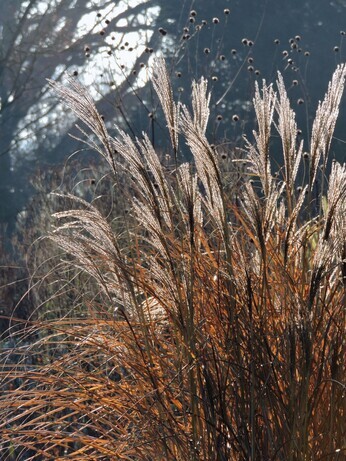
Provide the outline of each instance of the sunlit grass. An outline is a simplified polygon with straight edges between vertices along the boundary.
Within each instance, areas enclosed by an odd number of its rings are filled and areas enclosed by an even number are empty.
[[[281,75],[276,83],[278,91],[264,83],[256,89],[254,104],[259,129],[247,143],[244,155],[225,175],[219,158],[205,136],[209,113],[209,96],[205,79],[192,85],[192,111],[174,101],[165,63],[159,59],[152,78],[166,117],[174,166],[165,168],[147,136],[134,140],[120,130],[116,139],[110,136],[87,91],[72,78],[66,85],[52,84],[57,93],[88,127],[87,143],[101,153],[114,177],[114,187],[120,196],[125,191],[119,178],[128,177],[126,192],[129,213],[120,226],[107,219],[96,207],[77,197],[69,197],[71,208],[55,214],[57,226],[49,238],[64,251],[64,261],[93,279],[98,289],[92,302],[89,296],[84,305],[84,318],[71,312],[58,319],[45,319],[27,324],[17,348],[6,353],[2,374],[2,393],[0,399],[2,459],[149,460],[333,460],[345,453],[345,386],[344,382],[346,258],[346,168],[334,161],[328,178],[324,175],[345,78],[346,66],[338,66],[314,121],[306,181],[298,179],[307,162]],[[275,130],[282,141],[283,164],[275,175],[271,162],[271,140]],[[179,148],[186,142],[194,162],[179,165]],[[79,313],[84,299],[78,299]]]

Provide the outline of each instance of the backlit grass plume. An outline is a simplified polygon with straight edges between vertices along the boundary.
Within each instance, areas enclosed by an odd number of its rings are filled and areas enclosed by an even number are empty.
[[[324,174],[346,76],[346,65],[337,66],[324,100],[318,107],[310,141],[310,168],[306,183],[301,181],[303,144],[298,142],[295,118],[280,73],[275,87],[264,82],[257,86],[253,103],[259,127],[245,144],[245,171],[231,186],[226,183],[218,155],[206,139],[210,97],[205,78],[192,84],[192,110],[175,102],[164,60],[158,61],[154,69],[153,84],[163,107],[175,159],[180,145],[187,144],[194,161],[166,169],[147,135],[135,140],[121,130],[115,138],[110,136],[86,90],[71,79],[64,85],[52,83],[53,88],[91,131],[88,142],[107,160],[114,176],[114,188],[120,196],[123,191],[117,178],[128,176],[128,220],[120,226],[106,218],[93,204],[70,196],[76,206],[56,213],[56,227],[49,237],[63,252],[61,257],[93,278],[98,285],[93,302],[85,303],[86,318],[69,316],[45,322],[28,324],[17,339],[18,348],[8,351],[3,359],[0,403],[1,459],[194,461],[259,460],[341,460],[345,455],[345,401],[346,213],[346,166],[333,162],[318,199],[322,206],[312,207],[312,192]],[[275,174],[271,160],[271,138],[274,133],[281,138],[283,164]]]

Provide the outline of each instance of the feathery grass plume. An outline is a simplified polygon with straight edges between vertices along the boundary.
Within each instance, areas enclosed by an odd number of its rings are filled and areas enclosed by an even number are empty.
[[[268,190],[265,204],[256,193],[252,184],[250,183],[246,183],[244,189],[242,202],[244,211],[252,226],[253,232],[256,237],[256,242],[259,242],[261,251],[264,252],[266,246],[265,244],[269,238],[273,227],[277,222],[278,202],[282,192],[283,186],[281,186],[281,190],[278,190],[273,180],[272,179],[269,186],[268,184]]]
[[[327,208],[325,216],[323,218],[323,225],[313,261],[312,267],[310,293],[309,303],[311,308],[318,290],[321,280],[324,274],[330,274],[329,281],[332,286],[332,281],[338,283],[338,274],[340,270],[340,264],[342,264],[342,260],[338,260],[344,246],[344,236],[342,230],[342,223],[344,219],[339,213],[344,211],[344,204],[346,201],[346,165],[341,165],[334,161],[329,178],[329,185],[327,195]],[[330,238],[335,228],[335,219],[340,218],[339,227],[341,223],[341,233],[334,233],[333,238]]]
[[[262,98],[258,83],[255,81],[255,96],[253,101],[258,127],[258,132],[254,131],[253,133],[256,145],[253,145],[246,139],[246,147],[249,153],[248,157],[249,165],[249,171],[260,179],[265,196],[268,196],[270,192],[270,184],[271,178],[269,152],[269,145],[271,133],[271,129],[276,101],[276,94],[271,85],[267,86],[265,80],[263,80],[262,93]]]
[[[328,86],[328,89],[323,101],[319,102],[312,128],[310,147],[310,165],[309,188],[311,193],[316,177],[321,158],[324,173],[328,157],[330,146],[339,112],[339,107],[345,84],[346,72],[346,64],[340,64],[336,69]]]
[[[278,120],[277,129],[281,139],[284,162],[284,169],[283,173],[284,177],[286,192],[287,205],[289,214],[291,214],[292,210],[294,198],[295,182],[301,158],[303,147],[303,139],[297,147],[297,125],[295,119],[295,114],[290,105],[290,103],[281,73],[279,71],[277,80],[278,96],[276,104],[276,110],[278,114]]]
[[[110,137],[103,119],[99,113],[89,91],[85,87],[80,84],[76,78],[71,76],[66,79],[65,85],[57,81],[47,80],[57,94],[67,105],[74,113],[90,130],[97,138],[100,141],[103,148],[100,148],[96,142],[83,129],[77,125],[78,128],[86,139],[83,139],[83,142],[96,151],[107,161],[114,174],[115,170],[114,155],[110,142]],[[87,138],[89,142],[85,142]]]
[[[56,213],[53,216],[63,223],[57,228],[53,232],[50,237],[54,242],[68,254],[73,254],[76,264],[79,268],[93,277],[98,283],[101,289],[111,298],[113,294],[118,292],[121,285],[117,268],[122,267],[124,257],[120,249],[116,238],[109,224],[95,207],[84,200],[76,197],[69,196],[75,203],[84,207]]]
[[[300,239],[304,226],[298,227],[297,224],[297,220],[299,216],[304,203],[306,197],[306,193],[308,189],[308,185],[306,185],[301,191],[298,198],[296,199],[296,203],[291,213],[289,210],[289,205],[287,205],[288,211],[288,215],[284,224],[283,225],[283,220],[278,221],[279,226],[281,229],[285,229],[285,236],[283,241],[284,251],[284,261],[286,265],[289,257],[293,256],[296,251],[296,246]],[[282,203],[282,213],[286,212],[284,205]]]
[[[344,164],[341,166],[338,162],[333,162],[329,179],[329,184],[327,196],[327,210],[325,220],[323,236],[323,240],[328,240],[333,224],[333,223],[338,215],[338,211],[343,209],[343,205],[346,200],[346,165]]]
[[[208,122],[210,113],[209,107],[211,94],[207,89],[207,79],[201,78],[197,85],[196,81],[192,83],[192,104],[194,123],[195,127],[203,134],[207,133],[206,132]]]
[[[210,96],[207,92],[207,83],[205,79],[202,79],[198,82],[192,82],[192,104],[193,112],[192,117],[186,105],[181,106],[180,127],[181,133],[183,134],[194,158],[197,174],[200,181],[203,186],[205,194],[203,201],[210,215],[214,220],[223,238],[226,251],[229,251],[229,235],[230,231],[226,216],[224,190],[222,179],[217,157],[208,141],[205,133],[208,121]]]
[[[161,238],[165,233],[173,231],[172,215],[172,211],[174,207],[172,201],[170,187],[164,174],[162,166],[146,134],[142,141],[136,140],[137,144],[126,134],[120,130],[119,136],[112,141],[115,149],[125,162],[121,167],[122,169],[127,168],[133,178],[133,188],[136,193],[132,206],[136,212],[136,216],[144,226],[151,230],[150,234],[155,240],[157,248],[162,252],[165,252],[164,238]]]
[[[175,158],[177,162],[178,145],[179,105],[175,103],[170,78],[165,60],[159,57],[156,61],[151,80],[158,96],[166,119]]]
[[[345,263],[345,165],[332,164],[323,213],[308,217],[303,206],[311,206],[303,185],[300,194],[294,190],[301,148],[296,146],[294,114],[289,105],[283,81],[279,75],[278,97],[270,86],[257,87],[254,103],[258,124],[254,145],[247,142],[245,156],[248,168],[239,180],[237,197],[224,188],[222,174],[206,135],[209,99],[205,79],[192,85],[192,114],[182,106],[179,130],[193,154],[193,164],[183,164],[171,171],[165,170],[147,136],[134,140],[122,131],[107,143],[118,152],[115,170],[132,182],[126,196],[130,218],[117,233],[112,222],[93,205],[71,197],[72,209],[56,213],[58,223],[52,238],[65,253],[62,259],[95,278],[98,285],[94,298],[85,298],[85,316],[73,315],[74,299],[68,316],[27,325],[20,339],[17,332],[18,347],[2,352],[0,407],[1,457],[7,461],[52,459],[57,460],[216,461],[330,459],[344,453],[345,428],[344,421],[345,388],[344,341],[346,276]],[[284,164],[282,185],[270,172],[270,143],[273,120],[282,139]],[[68,87],[62,91],[69,105],[87,104],[75,100],[75,90]],[[114,182],[115,192],[123,194],[123,182]],[[28,334],[37,339],[32,344],[24,344]],[[99,117],[83,107],[83,116]],[[329,98],[340,89],[333,84]],[[335,114],[334,105],[325,106]],[[87,122],[93,130],[93,118]]]
[[[173,232],[174,225],[173,220],[173,212],[175,204],[173,201],[171,185],[168,182],[158,156],[153,147],[148,137],[144,133],[142,141],[138,141],[138,145],[141,151],[141,156],[143,160],[143,165],[139,172],[137,173],[138,181],[136,188],[141,194],[141,206],[149,205],[154,212],[162,230],[164,223],[170,232]],[[152,177],[145,183],[146,187],[141,192],[139,186],[142,182],[140,176],[144,174],[143,166]]]
[[[200,248],[199,231],[203,225],[202,198],[198,188],[198,179],[196,174],[192,175],[190,164],[184,163],[179,168],[177,172],[179,179],[179,183],[182,193],[182,198],[181,205],[183,213],[182,217],[186,228],[186,234],[190,236],[190,241],[191,247],[194,246],[198,249]]]

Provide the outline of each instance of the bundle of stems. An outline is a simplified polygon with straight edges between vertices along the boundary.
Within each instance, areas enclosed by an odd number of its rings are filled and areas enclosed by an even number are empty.
[[[241,176],[234,159],[234,176],[223,173],[218,154],[209,143],[206,135],[210,96],[205,78],[192,84],[192,110],[175,102],[165,61],[159,59],[153,70],[152,81],[166,118],[175,166],[165,167],[147,135],[135,140],[121,130],[112,138],[87,91],[73,77],[65,84],[51,83],[55,91],[87,126],[81,129],[86,142],[104,157],[114,177],[114,189],[128,177],[127,218],[117,227],[100,210],[80,198],[69,196],[75,206],[55,214],[57,225],[49,238],[63,250],[67,262],[94,279],[98,288],[94,302],[85,303],[86,317],[70,316],[25,324],[15,335],[16,348],[7,351],[3,361],[0,402],[1,460],[175,460],[179,461],[274,460],[341,460],[346,456],[345,435],[345,381],[346,233],[346,166],[333,161],[328,175],[328,157],[345,81],[346,65],[338,65],[314,120],[309,151],[305,153],[282,77],[279,73],[275,91],[272,85],[256,86],[254,105],[258,127],[246,143]],[[271,141],[274,134],[281,139],[282,166],[273,173]],[[179,162],[182,141],[189,147],[194,161],[186,163]]]

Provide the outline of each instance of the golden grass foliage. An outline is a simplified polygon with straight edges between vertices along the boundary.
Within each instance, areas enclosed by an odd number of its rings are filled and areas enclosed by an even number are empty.
[[[246,145],[245,172],[230,186],[225,180],[217,154],[206,138],[210,96],[204,78],[192,85],[192,112],[174,101],[164,60],[157,61],[153,81],[165,115],[176,160],[180,142],[186,141],[194,160],[171,169],[165,168],[146,134],[135,140],[121,130],[116,138],[110,136],[87,91],[71,78],[66,85],[52,83],[54,90],[92,131],[87,142],[99,150],[110,165],[116,190],[118,177],[129,176],[129,220],[117,228],[91,204],[75,197],[75,208],[56,213],[57,226],[50,237],[64,252],[74,266],[90,275],[100,287],[94,302],[85,306],[86,318],[68,317],[27,325],[16,350],[9,351],[3,365],[0,403],[1,459],[106,460],[240,461],[245,460],[333,460],[345,458],[345,381],[346,233],[346,166],[333,162],[328,179],[324,175],[346,76],[346,65],[337,67],[323,102],[319,105],[313,127],[309,155],[303,154],[303,145],[297,139],[297,127],[281,74],[277,81],[277,91],[270,85],[257,86],[254,102],[258,128]],[[272,173],[270,144],[274,129],[282,141],[283,164],[276,176]],[[302,168],[309,169],[298,188],[298,178]]]

